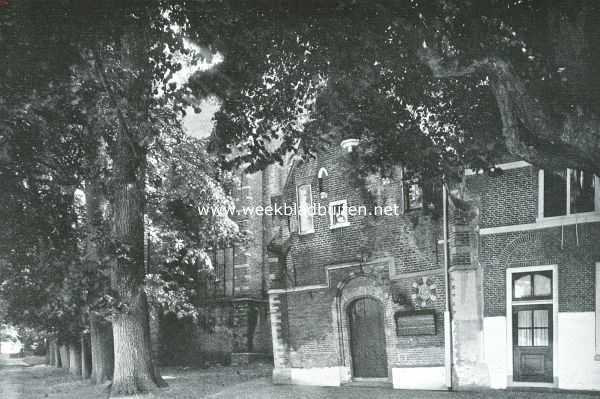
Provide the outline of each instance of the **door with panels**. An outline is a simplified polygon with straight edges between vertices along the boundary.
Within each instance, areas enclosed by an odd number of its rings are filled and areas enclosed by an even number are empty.
[[[385,378],[388,376],[384,326],[384,314],[383,307],[380,302],[373,298],[365,297],[356,300],[349,305],[348,310],[351,352],[354,378]]]
[[[554,334],[553,315],[553,289],[553,274],[551,270],[536,271],[512,274],[512,320],[513,382],[539,382],[553,383],[553,338]]]

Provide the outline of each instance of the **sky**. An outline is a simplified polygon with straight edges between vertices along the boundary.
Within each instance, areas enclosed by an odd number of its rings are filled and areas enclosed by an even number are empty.
[[[195,113],[190,107],[183,121],[183,124],[186,132],[192,136],[199,138],[204,138],[210,135],[213,128],[213,124],[212,118],[215,112],[219,109],[219,105],[217,101],[213,99],[209,99],[201,102],[201,113]]]
[[[20,352],[23,345],[18,339],[13,342],[8,340],[0,342],[0,354],[11,354]],[[17,337],[17,330],[13,327],[5,327],[4,333],[13,337],[16,339]]]
[[[184,128],[188,134],[195,137],[202,138],[207,137],[211,134],[214,124],[212,120],[214,114],[219,108],[219,101],[213,97],[202,101],[200,106],[202,113],[197,113],[190,107],[186,110],[187,114],[183,121]],[[223,61],[222,55],[218,53],[196,64],[192,62],[193,56],[180,56],[180,60],[183,68],[174,74],[171,81],[180,84],[186,83],[193,74],[195,72],[199,70],[206,70]],[[184,40],[184,45],[196,54],[208,52],[189,40]]]

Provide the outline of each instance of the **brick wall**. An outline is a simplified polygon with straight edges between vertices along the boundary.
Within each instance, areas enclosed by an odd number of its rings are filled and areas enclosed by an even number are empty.
[[[373,257],[384,256],[394,256],[397,274],[436,269],[442,266],[443,254],[437,241],[442,237],[441,220],[435,219],[419,210],[413,210],[403,215],[370,217],[359,215],[349,217],[350,226],[330,230],[330,222],[328,216],[314,216],[314,233],[305,235],[294,235],[293,245],[287,260],[296,272],[296,285],[301,286],[305,285],[324,284],[326,279],[325,271],[327,265],[355,261],[360,258],[361,247],[366,248]],[[353,172],[349,164],[349,156],[334,147],[316,158],[296,167],[289,183],[285,188],[285,200],[288,204],[296,202],[296,186],[311,183],[314,202],[327,206],[332,201],[347,199],[348,206],[367,205],[367,211],[372,210],[372,204],[359,187],[355,187],[350,181]],[[329,174],[327,179],[328,197],[324,200],[319,199],[317,172],[322,167],[326,168]],[[391,197],[400,200],[400,191],[393,188]]]
[[[365,286],[364,291],[377,297],[385,308],[386,349],[390,367],[425,366],[440,366],[444,360],[444,337],[443,314],[445,299],[442,246],[437,243],[442,238],[441,221],[420,210],[414,210],[398,216],[349,216],[350,226],[330,230],[329,216],[314,216],[314,233],[303,235],[292,233],[292,245],[286,261],[288,270],[293,276],[284,287],[321,285],[329,284],[327,289],[277,294],[277,307],[280,329],[276,340],[285,353],[280,356],[282,364],[275,367],[324,367],[340,365],[342,361],[348,367],[350,354],[343,352],[348,345],[347,326],[340,332],[335,300],[338,285],[354,273],[358,273],[361,251],[366,250],[369,262],[375,262],[379,259],[392,259],[391,265],[371,273],[379,282],[377,286]],[[296,203],[296,186],[303,184],[311,184],[313,200],[327,207],[330,201],[347,200],[348,206],[367,205],[367,211],[372,211],[373,204],[388,205],[401,201],[400,184],[394,180],[382,186],[383,197],[369,196],[364,188],[353,183],[350,156],[334,146],[312,159],[296,165],[285,188],[284,201],[289,204]],[[393,313],[422,308],[412,297],[414,284],[423,276],[429,277],[437,286],[436,299],[425,307],[435,311],[436,334],[428,336],[397,337]],[[328,198],[320,199],[317,172],[324,167],[328,173],[325,183]],[[327,281],[327,267],[349,263],[355,266],[331,270]],[[401,303],[394,303],[391,297],[400,295]],[[343,308],[341,318],[346,317]]]
[[[534,223],[537,216],[537,198],[538,176],[536,167],[531,167],[518,168],[505,170],[502,175],[494,177],[483,175],[469,176],[467,187],[469,191],[480,194],[480,228],[520,224]]]
[[[160,325],[160,359],[162,365],[203,365],[207,362],[215,361],[224,364],[229,364],[232,352],[253,352],[270,354],[272,350],[271,330],[269,308],[267,303],[251,299],[238,299],[234,300],[225,300],[205,305],[202,311],[204,316],[202,321],[197,322],[189,318],[183,319],[178,319],[171,314],[162,317]],[[249,328],[249,323],[253,324],[255,328]]]
[[[270,274],[275,271],[271,264],[275,262],[276,254],[272,254],[267,250],[268,245],[280,228],[278,219],[271,216],[251,213],[245,215],[240,213],[237,217],[237,221],[241,229],[250,232],[250,240],[243,246],[235,246],[235,273],[228,267],[226,276],[227,296],[236,296],[266,298],[266,293],[271,284]],[[241,211],[243,207],[253,207],[262,206],[263,208],[272,204],[272,198],[281,195],[289,168],[288,166],[271,165],[263,171],[250,174],[240,173],[240,185],[234,194],[237,209]],[[224,255],[231,257],[232,253],[229,249]],[[227,259],[227,266],[232,263]]]
[[[387,280],[379,287],[365,285],[361,278],[355,278],[353,288],[344,291],[339,309],[337,308],[336,297],[337,292],[336,288],[279,294],[278,298],[286,298],[284,305],[279,302],[270,311],[278,311],[284,316],[280,322],[277,337],[281,351],[276,353],[281,361],[276,367],[298,367],[302,368],[329,367],[340,365],[351,367],[352,361],[350,351],[349,327],[347,315],[347,307],[364,292],[380,301],[384,308],[384,324],[386,340],[386,353],[389,367],[439,366],[443,364],[444,354],[443,295],[440,295],[440,302],[433,307],[435,311],[436,335],[397,337],[394,316],[394,312],[411,310],[411,306],[393,303],[392,294],[397,288],[410,292],[413,280],[409,279],[394,282],[394,289]],[[443,285],[443,276],[439,275],[430,276],[436,284]]]
[[[594,266],[596,261],[600,260],[600,248],[597,244],[600,239],[600,223],[587,223],[577,226],[573,225],[533,231],[485,236],[481,237],[480,259],[484,272],[484,280],[485,316],[495,316],[506,315],[506,277],[505,272],[507,267],[519,267],[537,265],[558,264],[559,312],[574,312],[595,311],[594,288]]]
[[[581,312],[594,310],[594,263],[600,259],[600,247],[596,244],[600,238],[600,223],[582,223],[528,231],[479,236],[478,257],[483,272],[484,316],[500,316],[506,314],[506,268],[540,265],[558,264],[559,312]],[[532,166],[507,170],[499,177],[471,176],[467,178],[467,187],[470,193],[479,199],[480,228],[532,223],[536,223],[538,200],[538,170]]]
[[[289,359],[289,367],[327,367],[337,365],[338,359],[337,343],[331,313],[331,306],[333,297],[329,291],[307,291],[288,294],[287,303]]]

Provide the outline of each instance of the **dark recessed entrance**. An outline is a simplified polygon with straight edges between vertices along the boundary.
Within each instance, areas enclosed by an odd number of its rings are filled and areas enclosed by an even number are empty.
[[[385,345],[384,322],[384,314],[382,305],[376,300],[372,298],[365,297],[354,301],[350,305],[348,309],[350,336],[350,341],[353,369],[353,377],[362,378],[384,378],[388,376]]]

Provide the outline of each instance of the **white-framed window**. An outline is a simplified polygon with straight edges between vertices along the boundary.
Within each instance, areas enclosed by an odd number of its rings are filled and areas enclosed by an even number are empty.
[[[297,186],[297,191],[298,217],[297,215],[298,223],[298,234],[308,234],[314,232],[314,225],[312,209],[312,192],[310,184],[305,184]]]
[[[423,191],[419,181],[415,179],[415,180],[404,181],[402,185],[402,193],[403,197],[404,211],[419,209],[423,208]]]
[[[341,228],[339,227],[349,226],[347,200],[340,200],[336,201],[329,202],[329,204],[330,229]]]
[[[327,198],[328,186],[327,181],[328,173],[326,169],[325,168],[321,168],[318,173],[318,181],[319,195],[320,199],[325,199]]]
[[[538,215],[539,219],[551,217],[559,217],[600,211],[600,185],[598,177],[591,173],[580,169],[568,169],[557,170],[541,169],[538,175],[539,184],[538,203]]]
[[[399,167],[396,173],[400,179],[401,185],[401,207],[404,212],[423,208],[423,186],[421,180],[418,176],[412,176],[407,173],[407,169],[403,167]]]

